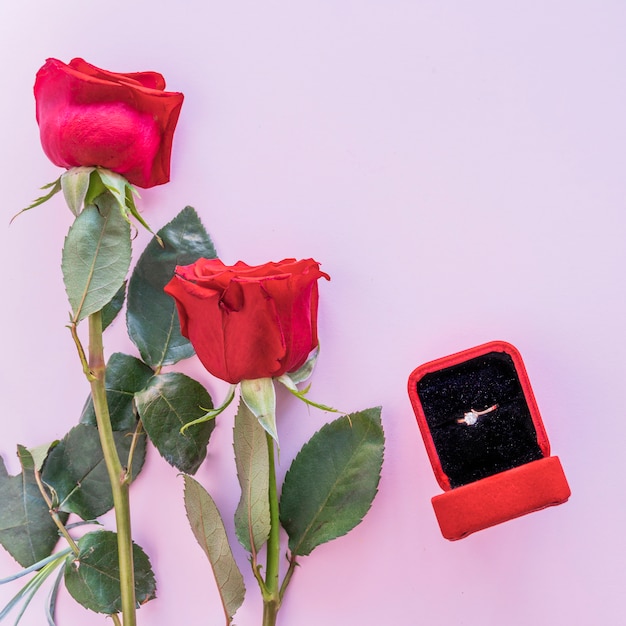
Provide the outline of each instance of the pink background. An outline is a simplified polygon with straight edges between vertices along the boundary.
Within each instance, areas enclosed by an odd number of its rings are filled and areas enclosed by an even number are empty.
[[[279,619],[290,626],[407,624],[491,626],[618,624],[623,618],[623,588],[626,571],[625,536],[625,262],[626,5],[621,1],[475,2],[328,0],[294,2],[167,2],[160,0],[98,3],[21,1],[0,4],[2,78],[0,158],[4,217],[0,222],[0,253],[4,277],[0,453],[16,473],[15,443],[35,446],[62,436],[77,421],[87,390],[66,325],[68,310],[60,273],[60,250],[72,217],[60,198],[8,224],[10,217],[37,196],[39,187],[60,175],[40,149],[32,93],[34,74],[48,56],[68,61],[75,55],[113,71],[159,70],[186,97],[175,141],[171,184],[142,193],[141,209],[150,224],[160,228],[188,203],[198,210],[224,261],[258,263],[290,256],[317,258],[333,279],[321,286],[320,336],[323,348],[310,395],[320,401],[349,411],[381,404],[388,443],[380,491],[366,520],[350,535],[316,549],[295,575]],[[573,492],[570,502],[449,543],[440,536],[429,499],[439,493],[405,390],[409,373],[421,363],[495,338],[512,342],[523,355],[554,452],[561,458]],[[150,555],[158,578],[158,599],[139,610],[139,624],[150,626],[220,624],[222,614],[209,566],[187,526],[182,505],[182,479],[151,449],[147,466],[132,490],[134,537]],[[232,412],[227,413],[213,435],[209,458],[196,474],[230,518],[238,498],[231,444]],[[297,448],[330,417],[280,396],[283,474]],[[260,600],[242,548],[235,553],[246,578],[249,596],[234,620],[240,626],[260,625]],[[105,625],[105,618],[86,612],[62,595],[59,625]],[[134,352],[120,319],[107,338],[107,351]],[[182,368],[205,383],[219,401],[224,390],[193,359]],[[42,596],[21,621],[26,626],[43,625]],[[15,562],[0,549],[0,578],[16,570]],[[19,588],[15,584],[0,588],[2,605]],[[148,238],[141,233],[134,250],[141,251]]]

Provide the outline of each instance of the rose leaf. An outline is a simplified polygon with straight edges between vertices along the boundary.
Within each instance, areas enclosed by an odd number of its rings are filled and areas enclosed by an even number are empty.
[[[243,577],[233,556],[223,522],[218,509],[211,497],[197,481],[189,476],[184,476],[185,487],[184,498],[187,516],[196,539],[207,556],[211,565],[218,588],[226,617],[227,624],[231,624],[234,615],[243,602],[245,595],[245,586]]]
[[[143,360],[156,370],[164,365],[173,364],[194,354],[194,350],[188,340],[181,335],[175,301],[162,290],[173,276],[176,265],[188,265],[200,258],[216,258],[216,252],[211,240],[194,209],[187,206],[169,223],[156,233],[162,242],[161,245],[156,237],[151,240],[139,259],[129,282],[127,302],[127,323],[129,335],[139,350]]]
[[[3,459],[0,457],[0,525],[0,542],[22,567],[28,567],[50,555],[59,539],[58,530],[51,517],[46,503],[36,483],[34,471],[35,462],[31,454],[23,447],[19,445],[18,450],[22,471],[19,475],[9,476]],[[60,517],[63,524],[67,519],[67,514],[61,512]]]
[[[62,270],[66,289],[73,313],[73,321],[77,322],[100,310],[111,301],[123,284],[130,264],[131,256],[130,227],[117,208],[110,194],[103,194],[96,200],[97,204],[86,207],[75,220],[65,240],[62,258]]]
[[[52,449],[45,462],[42,474],[42,480],[56,492],[60,510],[70,513],[75,513],[85,520],[95,519],[112,508],[113,504],[110,482],[104,459],[97,428],[87,424],[80,424],[75,427]],[[133,440],[130,431],[114,431],[114,439],[122,464],[126,463]],[[140,436],[137,440],[137,446],[133,454],[132,477],[136,477],[142,469],[145,458],[145,436]]]
[[[307,555],[317,546],[347,533],[360,523],[370,507],[377,491],[384,453],[384,436],[380,419],[381,408],[373,408],[340,418],[322,427],[303,447],[294,460],[284,479],[280,504],[280,520],[289,537],[289,548],[294,555]]]
[[[268,446],[266,433],[245,403],[241,402],[235,418],[234,433],[234,447],[237,472],[242,493],[235,515],[235,528],[237,537],[244,548],[250,552],[258,552],[268,539],[271,524],[268,497],[269,481]]]
[[[180,430],[186,424],[203,416],[209,410],[213,408],[211,397],[201,384],[181,373],[171,372],[154,376],[143,390],[135,394],[135,403],[144,428],[153,444],[169,464],[186,473],[194,474],[206,456],[206,449],[211,434],[215,426],[215,420],[207,421],[188,428],[181,434]]]
[[[102,309],[102,329],[105,330],[114,320],[122,309],[126,294],[126,281],[124,281],[119,289],[113,297]]]
[[[65,585],[72,597],[84,607],[97,613],[110,614],[121,612],[120,581],[120,574],[117,547],[117,538],[115,533],[110,531],[94,531],[83,536],[79,541],[79,553],[77,557],[69,556],[65,566]],[[133,557],[136,601],[141,605],[156,597],[156,586],[155,579],[148,556],[139,546],[133,543]]]
[[[106,394],[113,430],[132,430],[136,427],[137,419],[134,408],[134,394],[144,388],[153,375],[152,370],[140,360],[132,356],[121,353],[113,353],[107,363],[105,379]],[[86,402],[81,415],[80,422],[84,424],[96,425],[96,418],[91,395]]]

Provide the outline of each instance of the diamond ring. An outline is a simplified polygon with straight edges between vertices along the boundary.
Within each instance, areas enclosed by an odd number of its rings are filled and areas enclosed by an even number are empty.
[[[468,412],[464,413],[463,418],[457,419],[456,422],[460,424],[464,424],[470,426],[474,426],[477,422],[479,417],[486,414],[494,411],[498,408],[498,404],[495,404],[482,411],[477,411],[472,409]]]

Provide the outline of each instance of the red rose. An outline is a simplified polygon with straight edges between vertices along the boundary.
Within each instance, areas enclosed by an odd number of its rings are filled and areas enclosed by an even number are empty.
[[[165,183],[169,180],[171,151],[173,135],[183,101],[182,93],[164,92],[165,82],[162,76],[155,72],[122,74],[102,70],[80,59],[74,59],[67,65],[55,59],[48,59],[37,74],[34,90],[36,102],[36,113],[43,149],[50,160],[59,167],[99,166],[121,174],[132,184],[146,188]]]
[[[297,370],[301,366],[318,343],[317,332],[318,278],[330,276],[320,271],[317,261],[288,259],[276,263],[270,262],[260,266],[249,266],[241,261],[232,266],[226,266],[218,259],[200,259],[194,264],[176,268],[175,277],[165,286],[165,291],[175,298],[179,314],[182,334],[189,338],[201,361],[210,373],[221,379],[234,384],[244,380],[273,377]]]

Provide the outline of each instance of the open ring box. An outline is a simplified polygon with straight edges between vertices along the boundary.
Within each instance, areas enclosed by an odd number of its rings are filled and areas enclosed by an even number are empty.
[[[431,499],[443,537],[450,540],[460,539],[472,533],[540,509],[565,502],[570,497],[570,490],[558,457],[550,455],[550,446],[522,359],[516,348],[505,342],[495,341],[424,364],[413,371],[409,379],[409,395],[435,476],[444,493]]]

